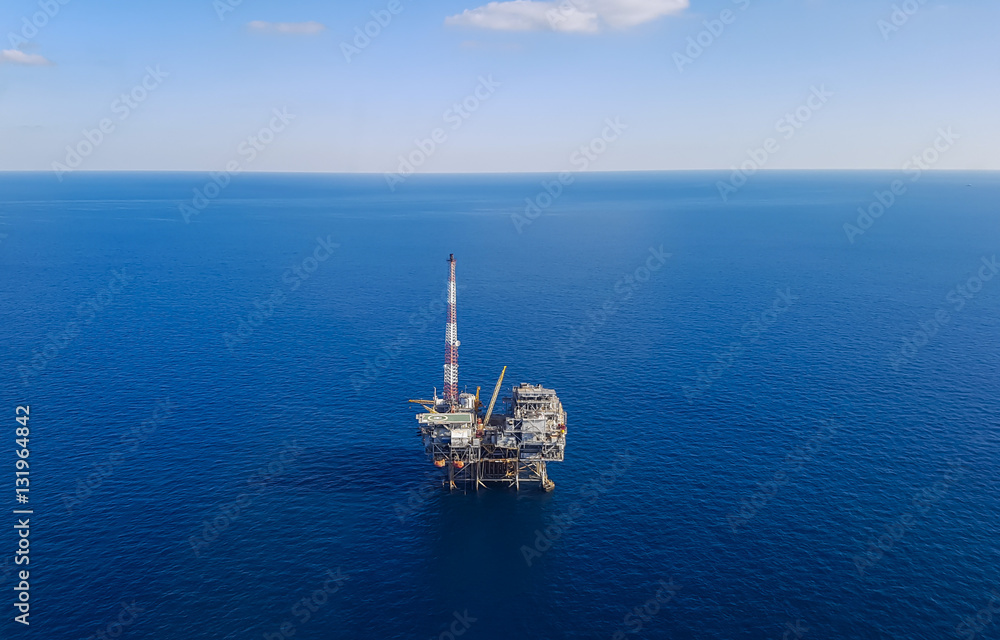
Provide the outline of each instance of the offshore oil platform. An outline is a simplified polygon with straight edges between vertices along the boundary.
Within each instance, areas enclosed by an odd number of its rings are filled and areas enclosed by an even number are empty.
[[[512,387],[511,395],[502,399],[503,411],[494,414],[494,409],[507,366],[501,372],[487,407],[480,402],[480,386],[475,394],[458,392],[458,341],[457,337],[455,259],[452,253],[448,259],[450,270],[443,398],[438,398],[436,389],[431,400],[409,400],[424,407],[426,413],[416,414],[426,453],[436,467],[447,468],[446,486],[451,490],[458,488],[485,488],[490,485],[520,490],[522,484],[551,492],[555,485],[547,476],[546,465],[549,461],[563,461],[566,439],[566,414],[554,390],[524,383]]]

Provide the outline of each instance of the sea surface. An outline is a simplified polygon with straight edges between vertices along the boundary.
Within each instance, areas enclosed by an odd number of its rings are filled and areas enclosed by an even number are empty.
[[[30,510],[30,565],[15,565],[16,514],[0,517],[1,637],[55,640],[112,637],[131,639],[391,638],[492,639],[645,638],[751,640],[1000,638],[1000,276],[1000,173],[759,173],[724,201],[717,185],[728,173],[580,174],[557,189],[554,175],[410,177],[392,191],[381,176],[244,174],[215,189],[207,173],[133,173],[0,174],[0,430],[8,440],[4,506]],[[506,364],[505,388],[526,381],[556,388],[569,417],[566,460],[549,466],[554,492],[446,492],[423,453],[410,400],[442,389],[447,256],[457,259],[460,388],[488,394]],[[30,502],[15,503],[15,411],[30,406]],[[29,569],[30,627],[15,622],[18,571]]]

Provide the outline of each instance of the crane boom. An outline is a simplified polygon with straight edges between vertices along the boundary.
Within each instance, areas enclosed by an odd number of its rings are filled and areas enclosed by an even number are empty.
[[[430,413],[437,413],[435,406],[435,401],[431,400],[415,399],[411,399],[407,402],[413,403],[417,403],[421,405]]]
[[[488,425],[496,401],[506,370],[506,366],[504,366],[495,387],[484,421],[484,425]]]

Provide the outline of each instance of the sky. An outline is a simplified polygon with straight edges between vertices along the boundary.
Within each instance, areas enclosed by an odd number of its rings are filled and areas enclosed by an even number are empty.
[[[939,144],[931,169],[1000,170],[1000,3],[995,0],[669,0],[354,0],[337,2],[241,0],[5,0],[0,6],[0,170],[221,170],[234,161],[245,171],[396,172],[405,160],[419,172],[498,172],[728,169],[756,156],[764,169],[901,169],[913,156]]]

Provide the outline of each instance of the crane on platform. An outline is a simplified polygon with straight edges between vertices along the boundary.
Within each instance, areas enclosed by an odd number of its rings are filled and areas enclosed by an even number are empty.
[[[435,407],[437,402],[433,400],[417,399],[411,399],[407,402],[420,404],[424,409],[430,413],[437,413]]]
[[[504,366],[496,384],[492,397],[485,416],[483,424],[488,426],[494,407],[505,373],[507,367]]]

